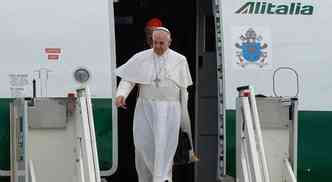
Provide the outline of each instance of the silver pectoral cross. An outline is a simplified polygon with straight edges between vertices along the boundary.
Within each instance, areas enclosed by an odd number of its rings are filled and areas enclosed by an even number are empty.
[[[161,80],[160,80],[157,76],[155,80],[154,80],[156,87],[159,87],[159,84]]]

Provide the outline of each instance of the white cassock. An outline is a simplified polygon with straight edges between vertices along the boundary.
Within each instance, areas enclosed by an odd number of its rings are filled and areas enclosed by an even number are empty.
[[[192,145],[192,140],[189,117],[187,109],[187,102],[188,98],[187,87],[193,83],[190,74],[188,64],[184,56],[170,49],[169,49],[161,56],[156,55],[151,48],[136,54],[123,65],[115,70],[115,74],[122,78],[117,91],[117,96],[122,96],[127,97],[131,90],[135,84],[139,84],[139,95],[135,109],[133,130],[135,149],[135,156],[136,168],[140,182],[164,182],[165,180],[172,181],[172,168],[173,160],[177,147],[179,130],[180,126],[188,134]]]

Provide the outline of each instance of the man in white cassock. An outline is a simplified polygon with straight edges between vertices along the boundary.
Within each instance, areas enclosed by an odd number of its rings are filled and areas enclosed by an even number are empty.
[[[172,181],[172,170],[173,160],[177,147],[180,126],[188,135],[192,146],[192,139],[190,126],[190,122],[187,109],[187,104],[188,98],[187,87],[192,85],[192,81],[187,61],[184,56],[170,49],[171,37],[169,30],[163,27],[158,27],[153,32],[153,48],[137,53],[123,65],[116,69],[115,74],[121,78],[116,95],[116,106],[126,108],[125,100],[134,86],[138,83],[139,89],[139,94],[136,105],[134,116],[133,130],[135,150],[135,157],[136,169],[138,174],[139,182],[157,182]]]

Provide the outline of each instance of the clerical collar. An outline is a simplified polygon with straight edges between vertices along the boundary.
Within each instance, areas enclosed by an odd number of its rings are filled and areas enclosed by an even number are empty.
[[[160,58],[165,57],[166,58],[169,53],[169,48],[161,55],[159,55],[154,52],[152,48],[153,56],[156,58]]]

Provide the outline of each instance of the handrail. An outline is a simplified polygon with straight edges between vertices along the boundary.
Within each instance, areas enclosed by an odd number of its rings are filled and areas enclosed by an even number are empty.
[[[9,173],[11,178],[10,179],[11,182],[16,182],[20,179],[24,178],[24,182],[28,180],[28,174],[27,176],[28,171],[27,154],[27,134],[28,130],[27,119],[27,102],[22,98],[18,98],[11,103],[10,104],[10,169]]]
[[[77,90],[78,102],[80,110],[79,112],[76,112],[81,115],[77,117],[78,119],[76,124],[78,132],[77,135],[77,153],[79,161],[78,166],[80,182],[100,182],[100,171],[99,166],[97,149],[95,132],[93,116],[91,99],[90,94],[88,87],[84,87],[86,88],[81,88]]]
[[[294,174],[293,170],[289,161],[286,157],[284,160],[285,167],[286,175],[287,176],[289,180],[286,181],[293,182],[297,182],[296,178]]]
[[[254,91],[252,87],[250,87],[250,93],[249,100],[251,104],[252,113],[253,119],[254,130],[256,133],[258,146],[260,146],[257,149],[259,153],[261,161],[262,166],[263,168],[264,182],[270,182],[270,180],[266,158],[264,147],[262,134],[261,129],[260,121],[257,108],[256,99],[254,93]]]
[[[29,160],[29,181],[32,182],[36,182],[36,178],[34,165],[32,160]]]
[[[248,86],[249,87],[244,87],[238,88],[239,92],[239,97],[238,104],[239,104],[237,117],[240,118],[236,120],[241,123],[237,123],[238,127],[237,131],[237,139],[240,145],[237,145],[240,147],[238,155],[240,162],[236,164],[242,165],[238,169],[241,174],[239,174],[240,181],[247,182],[255,181],[256,182],[270,182],[270,178],[264,148],[258,112],[257,110],[255,94],[252,88]]]
[[[243,118],[245,123],[244,134],[244,144],[248,145],[244,145],[243,151],[247,150],[246,155],[247,158],[250,166],[252,167],[247,169],[253,169],[250,176],[252,176],[253,181],[258,182],[264,182],[263,172],[261,168],[261,161],[259,153],[256,148],[260,146],[258,144],[257,146],[257,141],[256,134],[254,128],[252,119],[251,110],[248,98],[242,98],[243,109],[244,115],[243,113],[244,118]]]

